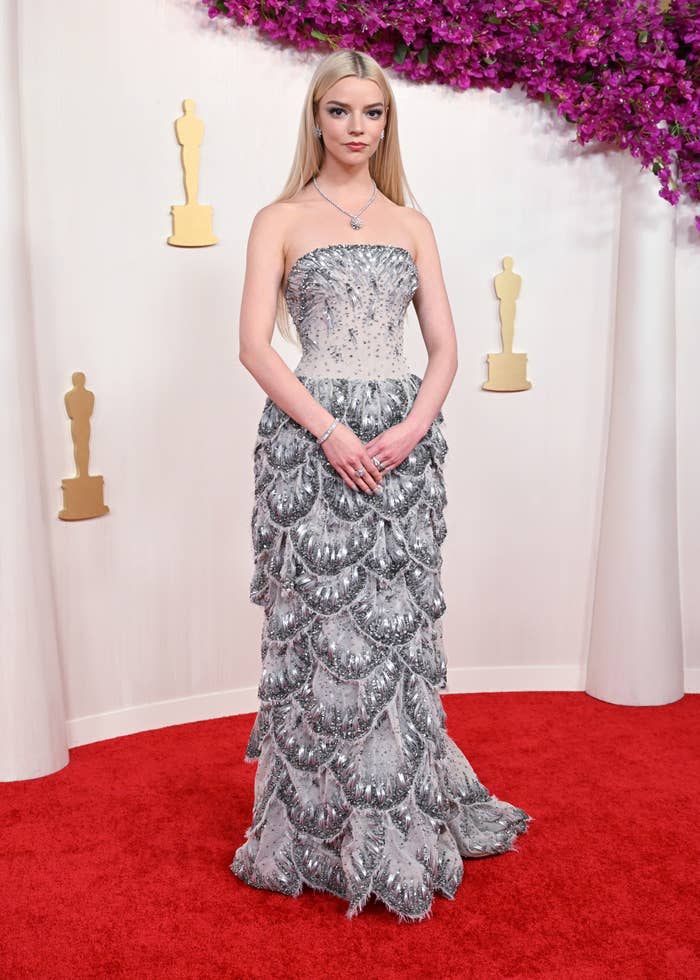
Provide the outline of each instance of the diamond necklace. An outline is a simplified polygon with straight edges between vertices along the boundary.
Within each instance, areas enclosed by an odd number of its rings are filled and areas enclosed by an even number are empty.
[[[360,210],[356,215],[348,211],[330,199],[320,188],[314,175],[312,179],[315,187],[324,198],[335,207],[350,217],[350,226],[356,230],[362,227],[362,223],[359,217],[373,201],[376,195],[377,186],[372,178],[373,189],[369,200]]]

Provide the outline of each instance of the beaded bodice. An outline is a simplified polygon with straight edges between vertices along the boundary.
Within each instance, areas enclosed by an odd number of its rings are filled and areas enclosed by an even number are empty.
[[[284,295],[302,345],[302,355],[294,373],[314,377],[340,377],[374,379],[405,377],[411,370],[404,354],[404,326],[406,310],[419,284],[416,264],[409,250],[397,245],[353,243],[321,246],[302,255],[291,267]]]

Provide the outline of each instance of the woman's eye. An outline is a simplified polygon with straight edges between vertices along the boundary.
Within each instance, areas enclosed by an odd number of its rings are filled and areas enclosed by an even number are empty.
[[[369,111],[372,118],[378,118],[382,113],[382,109],[373,109]],[[341,113],[345,111],[340,107],[331,107],[328,112],[332,115],[336,113],[336,112]]]

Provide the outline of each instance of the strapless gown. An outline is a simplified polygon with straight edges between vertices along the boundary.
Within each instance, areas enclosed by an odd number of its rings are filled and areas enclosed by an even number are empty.
[[[447,686],[441,617],[447,608],[440,580],[441,546],[446,536],[444,466],[447,450],[441,411],[408,457],[382,480],[383,492],[375,495],[348,489],[310,433],[266,398],[253,451],[255,499],[251,524],[254,560],[250,600],[264,607],[259,705],[244,759],[257,762],[252,820],[229,868],[248,885],[297,897],[305,885],[346,899],[348,917],[356,915],[373,895],[404,921],[428,918],[436,892],[453,899],[464,874],[463,858],[478,858],[516,849],[514,841],[532,819],[525,811],[490,794],[448,732],[439,690]],[[418,271],[410,252],[400,246],[360,243],[322,246],[301,256],[290,271],[285,295],[302,343],[302,355],[294,373],[315,398],[366,442],[407,416],[422,380],[411,371],[403,353],[405,312],[418,285]]]

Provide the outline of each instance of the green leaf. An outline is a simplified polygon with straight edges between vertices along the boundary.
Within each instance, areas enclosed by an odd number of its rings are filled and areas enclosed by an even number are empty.
[[[394,51],[394,60],[399,64],[403,63],[407,55],[408,51],[408,46],[402,41],[396,44]]]
[[[325,41],[329,41],[329,36],[321,32],[314,28],[310,32],[312,37]]]
[[[421,50],[418,56],[418,60],[423,64],[427,64],[429,53],[429,48],[426,44]]]

